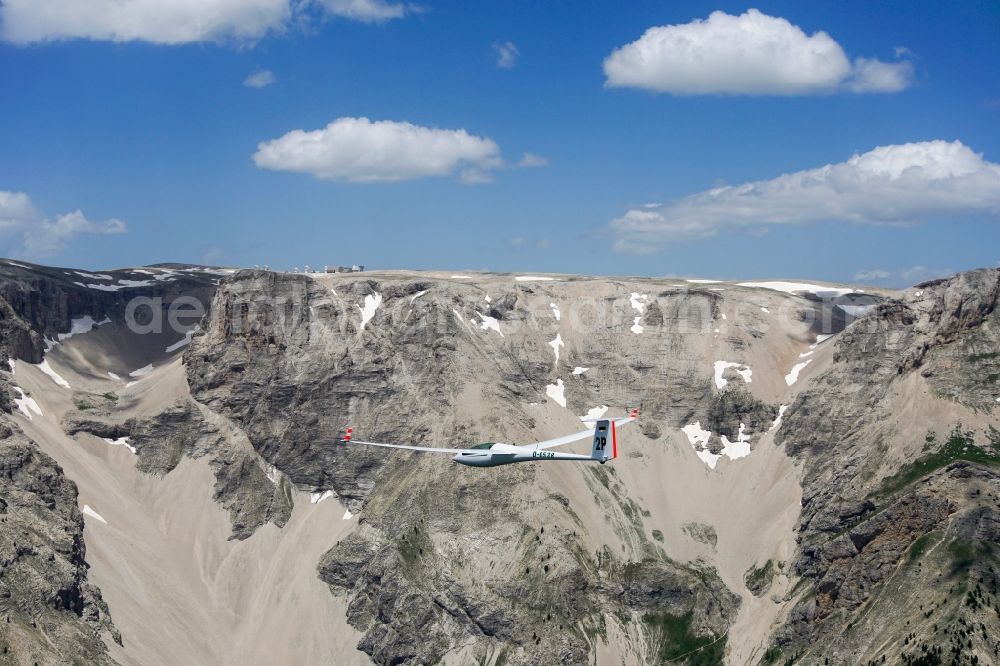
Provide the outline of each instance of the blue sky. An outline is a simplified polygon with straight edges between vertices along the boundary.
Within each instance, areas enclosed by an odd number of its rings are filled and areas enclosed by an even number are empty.
[[[399,8],[400,17],[353,16],[341,1],[327,0],[246,37],[242,16],[206,34],[161,37],[162,19],[132,31],[100,25],[101,14],[39,26],[17,0],[0,7],[0,86],[0,193],[23,195],[18,214],[0,208],[0,245],[5,256],[93,269],[167,261],[290,267],[358,262],[373,267],[467,269],[736,278],[789,277],[904,284],[933,275],[1000,263],[1000,77],[1000,6],[993,2],[646,3],[548,2],[465,3],[429,0],[416,7],[360,0],[353,7]],[[750,7],[769,19],[783,19],[809,37],[824,30],[852,68],[841,77],[799,56],[773,58],[805,68],[812,84],[787,83],[797,72],[756,71],[710,50],[711,72],[687,72],[710,91],[685,91],[675,41],[658,46],[642,36],[651,27],[677,25],[682,32],[720,10],[739,28]],[[303,145],[281,141],[266,168],[254,163],[259,143],[277,141],[293,130],[317,132],[343,117],[400,122],[430,132],[416,163],[401,171],[399,154],[383,155],[374,177],[342,163],[344,150],[366,151],[383,136],[368,126],[348,128],[319,156],[325,180],[287,155]],[[848,163],[823,192],[774,178],[847,162],[880,146],[897,147],[863,164],[916,166],[928,176],[885,182]],[[606,73],[605,61],[613,52],[643,38],[635,48],[665,60],[655,71]],[[440,175],[422,175],[423,158],[442,141],[452,143]],[[857,69],[856,58],[877,59],[895,79],[867,81]],[[243,84],[248,75],[269,70],[275,82],[258,89]],[[517,56],[500,68],[495,44],[513,43]],[[525,152],[545,159],[543,165],[518,167]],[[753,182],[752,191],[708,191]],[[68,0],[32,0],[57,7]],[[464,131],[470,139],[434,130]],[[253,0],[269,7],[286,0]]]

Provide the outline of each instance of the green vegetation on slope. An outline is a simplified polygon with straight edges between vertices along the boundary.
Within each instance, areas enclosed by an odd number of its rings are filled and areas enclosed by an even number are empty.
[[[963,431],[959,424],[953,430],[948,439],[941,448],[904,466],[895,474],[884,481],[881,495],[889,495],[941,468],[960,460],[991,466],[1000,466],[1000,455],[995,451],[988,450],[975,445],[972,431]]]
[[[666,614],[647,613],[642,619],[650,631],[655,645],[659,645],[658,662],[663,663],[684,663],[693,666],[706,666],[722,664],[725,652],[726,639],[713,636],[695,636],[691,631],[692,613],[688,612],[681,616]]]

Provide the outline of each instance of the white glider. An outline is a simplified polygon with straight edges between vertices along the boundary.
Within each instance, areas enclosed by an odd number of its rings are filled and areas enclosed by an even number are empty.
[[[348,428],[340,442],[422,452],[454,454],[453,461],[467,466],[489,467],[522,462],[560,460],[595,461],[602,464],[618,456],[617,445],[616,425],[623,425],[638,419],[638,409],[632,409],[628,417],[607,417],[599,419],[582,419],[586,422],[595,422],[595,428],[528,445],[517,445],[502,443],[486,443],[467,448],[443,448],[367,442],[353,439],[353,428]],[[554,447],[582,440],[592,437],[592,450],[590,455],[548,451]]]

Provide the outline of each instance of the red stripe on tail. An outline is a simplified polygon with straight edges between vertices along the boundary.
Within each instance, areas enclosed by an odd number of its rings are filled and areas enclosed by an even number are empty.
[[[612,436],[613,452],[612,459],[617,458],[617,444],[616,429],[616,425],[614,421],[611,422]]]

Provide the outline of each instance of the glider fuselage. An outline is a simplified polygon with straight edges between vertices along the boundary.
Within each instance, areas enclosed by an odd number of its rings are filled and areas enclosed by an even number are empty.
[[[451,459],[460,464],[478,467],[490,467],[523,462],[565,460],[596,460],[592,456],[543,450],[532,446],[518,446],[509,444],[495,443],[486,448],[480,448],[457,454]]]

